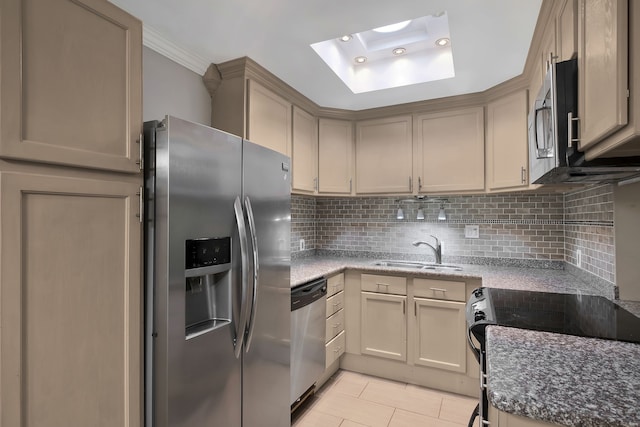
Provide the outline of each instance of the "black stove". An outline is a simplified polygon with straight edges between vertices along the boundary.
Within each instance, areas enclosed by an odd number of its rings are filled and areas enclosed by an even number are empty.
[[[488,402],[486,391],[486,356],[485,335],[487,326],[496,325],[580,336],[640,343],[640,318],[604,297],[588,295],[540,292],[497,288],[479,288],[474,290],[466,306],[466,316],[469,344],[480,364],[481,378],[480,402],[469,422],[471,427],[476,417],[480,417],[481,425],[487,422]]]
[[[541,292],[494,288],[477,288],[473,293],[467,304],[466,320],[471,332],[479,341],[484,335],[484,330],[487,325],[496,325],[580,336],[640,343],[640,319],[608,299],[601,296]]]

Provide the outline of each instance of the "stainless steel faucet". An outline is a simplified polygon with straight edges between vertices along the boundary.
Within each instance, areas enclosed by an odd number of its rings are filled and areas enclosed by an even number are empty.
[[[432,235],[431,235],[435,240],[435,247],[432,245],[426,242],[422,241],[417,241],[413,242],[413,245],[417,247],[422,246],[427,246],[431,248],[434,252],[437,265],[438,264],[442,264],[442,246],[440,241],[436,236]]]

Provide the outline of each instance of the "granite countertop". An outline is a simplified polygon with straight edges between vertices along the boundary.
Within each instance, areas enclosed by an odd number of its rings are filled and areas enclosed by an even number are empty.
[[[453,279],[477,279],[482,280],[482,286],[489,287],[503,288],[550,292],[579,293],[598,295],[603,294],[598,288],[565,271],[537,268],[504,267],[481,265],[461,264],[463,271],[444,271],[422,270],[374,265],[376,259],[355,257],[319,257],[315,256],[293,260],[291,267],[291,286],[293,287],[317,278],[338,273],[346,269],[356,269],[369,272],[410,274],[414,276],[420,276],[437,277]]]
[[[605,340],[495,326],[487,328],[487,354],[488,396],[491,404],[502,411],[548,422],[571,426],[640,426],[640,345],[631,343]]]

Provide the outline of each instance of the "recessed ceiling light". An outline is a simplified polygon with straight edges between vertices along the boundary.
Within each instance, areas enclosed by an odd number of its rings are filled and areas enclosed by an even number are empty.
[[[392,51],[394,55],[401,55],[405,53],[406,51],[406,49],[401,47],[400,48],[396,48]]]
[[[367,61],[367,58],[363,56],[359,56],[354,59],[356,63],[360,63],[359,64],[363,63]]]
[[[345,42],[347,42],[351,40],[352,38],[352,36],[350,35],[344,35],[340,37],[340,41]]]
[[[446,38],[441,38],[437,40],[436,40],[435,44],[438,46],[442,47],[447,46],[450,44],[450,39]]]
[[[405,21],[380,27],[372,29],[376,32],[387,33],[398,31],[408,26],[411,22],[411,20],[406,20],[408,21]]]

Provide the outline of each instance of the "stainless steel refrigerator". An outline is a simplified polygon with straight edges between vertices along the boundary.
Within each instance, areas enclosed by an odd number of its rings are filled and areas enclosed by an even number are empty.
[[[212,128],[168,116],[162,122],[145,122],[145,253],[146,313],[145,426],[150,427],[288,427],[290,423],[290,194],[289,158],[240,138]]]

